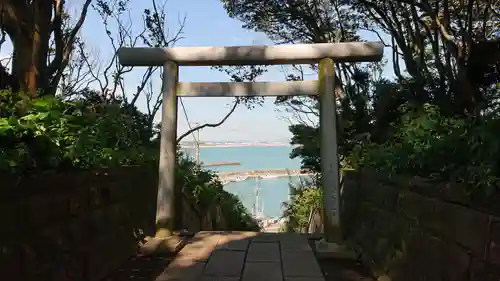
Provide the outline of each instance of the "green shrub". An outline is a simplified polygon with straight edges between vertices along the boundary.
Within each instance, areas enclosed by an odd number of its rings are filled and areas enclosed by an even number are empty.
[[[446,182],[446,181],[466,183],[471,193],[479,192],[487,195],[493,193],[500,182],[500,165],[498,158],[500,151],[500,142],[497,135],[500,130],[500,120],[492,117],[470,118],[443,116],[435,106],[427,104],[422,107],[411,107],[407,105],[402,108],[403,114],[399,123],[395,124],[395,132],[389,140],[383,143],[367,143],[356,148],[348,159],[353,167],[367,168],[385,172],[391,175],[396,174],[415,175]]]
[[[238,197],[224,190],[223,185],[213,171],[204,169],[182,153],[178,153],[178,166],[176,170],[177,174],[176,176],[178,185],[183,186],[183,192],[192,198],[192,199],[203,213],[207,213],[214,206],[220,206],[224,217],[229,228],[239,230],[258,231],[259,227],[256,221],[242,204]]]
[[[316,208],[321,208],[322,204],[322,192],[321,188],[316,186],[311,182],[303,182],[295,184],[290,183],[290,192],[291,194],[289,202],[284,204],[285,209],[283,216],[288,219],[287,223],[285,227],[285,231],[290,232],[299,232],[303,229],[308,226],[309,218],[311,211]]]
[[[158,160],[159,142],[154,137],[157,133],[148,122],[148,118],[134,107],[115,99],[104,100],[94,92],[88,91],[80,99],[64,100],[58,97],[48,96],[33,99],[23,94],[13,94],[9,91],[0,91],[0,169],[17,173],[24,172],[33,172],[50,169],[87,168],[93,167],[146,164]],[[228,224],[236,229],[249,230],[259,229],[257,225],[237,197],[223,190],[223,185],[212,171],[203,169],[183,153],[178,153],[176,175],[178,185],[183,186],[183,190],[191,199],[193,203],[199,205],[201,209],[206,210],[215,205],[220,205]]]
[[[151,132],[142,123],[137,120],[141,117],[139,113],[131,114],[121,102],[106,103],[90,103],[84,99],[65,101],[59,98],[51,96],[46,96],[34,99],[30,99],[23,95],[14,95],[8,91],[0,91],[0,140],[2,144],[0,148],[0,169],[7,169],[15,171],[24,170],[37,170],[74,167],[87,168],[94,166],[102,166],[136,164],[152,160]]]

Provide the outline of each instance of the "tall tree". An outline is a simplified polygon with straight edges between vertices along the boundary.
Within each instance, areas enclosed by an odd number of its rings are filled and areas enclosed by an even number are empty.
[[[229,15],[243,22],[243,27],[264,33],[277,44],[304,43],[315,43],[356,41],[360,40],[357,33],[363,18],[358,15],[353,15],[345,5],[338,0],[331,1],[313,0],[271,0],[267,1],[251,0],[221,0]],[[343,96],[342,84],[346,82],[353,70],[353,64],[336,64],[337,69],[336,78],[338,82],[337,95]]]
[[[369,28],[368,21],[364,14],[352,10],[353,6],[339,0],[328,1],[318,0],[272,0],[268,1],[248,0],[222,0],[229,15],[242,21],[243,27],[264,33],[277,44],[288,43],[314,43],[356,41],[362,40],[358,34],[361,30],[375,31]],[[400,91],[395,89],[393,84],[380,78],[385,62],[368,64],[350,63],[336,63],[337,74],[336,89],[339,117],[338,126],[340,149],[341,156],[348,154],[351,149],[362,141],[372,132],[376,132],[377,138],[383,139],[388,125],[398,116],[394,114],[400,104]],[[320,170],[319,147],[319,106],[317,97],[288,97],[277,99],[276,103],[282,105],[295,116],[294,124],[289,127],[293,135],[292,144],[300,145],[292,152],[291,157],[301,157],[303,166],[318,171]],[[316,72],[316,68],[313,64],[309,69],[299,66],[292,67],[286,74],[286,80],[303,80],[306,72]]]
[[[73,44],[85,20],[87,12],[92,0],[85,0],[75,25],[69,26],[69,16],[66,11],[66,0],[2,0],[0,4],[0,29],[3,35],[9,37],[13,48],[11,72],[7,70],[5,66],[0,66],[0,87],[5,88],[11,88],[15,91],[22,90],[35,97],[39,89],[45,94],[54,94],[73,50]]]
[[[483,108],[488,105],[485,100],[485,94],[492,85],[499,82],[492,77],[499,77],[498,68],[500,61],[500,43],[498,36],[500,32],[499,1],[483,0],[468,0],[464,1],[448,0],[405,0],[401,1],[389,0],[353,0],[345,2],[357,9],[366,19],[366,23],[390,35],[394,43],[393,54],[393,68],[400,81],[409,84],[414,100],[419,103],[426,102],[437,103],[444,113],[459,114],[467,113],[475,115]],[[399,65],[401,59],[404,63],[409,77],[403,74]]]
[[[166,1],[151,0],[142,2],[144,9],[138,9],[137,13],[141,15],[142,21],[133,21],[130,14],[132,0],[109,0],[107,1],[97,1],[92,6],[92,10],[97,13],[102,22],[102,29],[108,40],[108,44],[103,43],[110,56],[106,59],[96,62],[95,53],[91,53],[83,40],[77,42],[78,51],[79,55],[72,66],[78,68],[82,66],[88,71],[87,79],[102,95],[118,98],[132,108],[138,106],[138,102],[143,98],[145,102],[145,110],[151,132],[154,126],[154,118],[161,107],[161,90],[154,87],[153,79],[162,69],[154,66],[140,68],[121,65],[118,60],[118,49],[124,47],[171,47],[181,40],[184,26],[184,19],[175,33],[170,34],[166,22]],[[131,76],[140,77],[138,82],[134,79],[126,79]],[[79,72],[76,72],[76,79]]]

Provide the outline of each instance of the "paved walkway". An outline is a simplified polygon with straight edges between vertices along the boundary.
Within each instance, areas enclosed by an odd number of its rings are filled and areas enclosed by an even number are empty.
[[[183,248],[169,265],[158,277],[155,281],[285,281],[325,281],[324,277],[306,237],[299,234],[287,233],[228,232],[200,232],[194,236],[190,243]]]

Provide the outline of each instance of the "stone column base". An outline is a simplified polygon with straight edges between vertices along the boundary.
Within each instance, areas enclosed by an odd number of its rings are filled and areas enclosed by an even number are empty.
[[[185,244],[185,240],[180,237],[176,235],[174,235],[167,237],[146,237],[146,242],[140,246],[140,255],[165,255],[174,254],[181,250]]]

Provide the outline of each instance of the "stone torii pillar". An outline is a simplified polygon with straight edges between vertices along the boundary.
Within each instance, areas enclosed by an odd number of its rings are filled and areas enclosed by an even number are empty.
[[[163,96],[158,196],[156,221],[158,237],[169,237],[174,229],[174,219],[177,214],[174,200],[178,191],[174,186],[175,180],[177,116],[177,96],[206,97],[271,96],[320,95],[321,156],[322,166],[322,186],[324,190],[324,215],[326,240],[334,242],[340,238],[340,195],[339,162],[337,147],[335,83],[334,62],[359,62],[380,61],[383,55],[383,44],[379,42],[349,42],[347,43],[333,43],[257,46],[209,47],[143,48],[120,48],[118,55],[120,63],[125,66],[163,66],[163,83],[162,90]],[[179,66],[252,65],[301,64],[313,64],[319,62],[319,81],[255,82],[221,83],[178,83]]]

